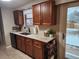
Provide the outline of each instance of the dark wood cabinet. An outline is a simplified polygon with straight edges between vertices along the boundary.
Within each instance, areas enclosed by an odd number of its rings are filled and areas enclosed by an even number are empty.
[[[19,36],[16,36],[17,49],[21,50],[22,52],[26,53],[31,56],[32,56],[32,40],[28,38],[23,37],[18,35]]]
[[[56,11],[55,7],[56,9],[55,4],[55,2],[51,0],[52,1],[47,1],[34,5],[33,6],[33,21],[35,25],[38,21],[39,24],[37,25],[56,25],[56,17],[55,19],[56,15],[55,12],[56,14],[55,10]],[[36,23],[36,21],[37,21],[37,22]]]
[[[25,41],[24,37],[22,37],[21,42],[21,48],[24,53],[25,51]]]
[[[56,39],[52,39],[51,41],[47,43],[37,40],[26,37],[20,36],[21,35],[16,35],[16,42],[17,46],[16,44],[18,50],[19,50],[25,53],[35,59],[51,59],[51,56],[55,56],[54,59],[58,58],[57,57],[57,46]]]
[[[25,40],[26,45],[25,43],[26,48],[25,46],[26,52],[27,54],[31,56],[32,56],[33,52],[32,54],[33,51],[31,50],[33,50],[32,45],[32,40],[28,38]]]
[[[35,59],[44,59],[44,52],[42,43],[38,41],[34,40],[33,43],[33,54]]]
[[[42,20],[42,24],[45,25],[51,25],[51,17],[50,10],[51,12],[50,7],[50,2],[48,1],[44,2],[41,4],[41,10]]]
[[[24,52],[25,52],[25,41],[24,37],[17,35],[19,36],[16,36],[17,48],[18,49]]]
[[[16,10],[15,12],[14,10],[14,20],[16,25],[22,26],[24,23],[23,13],[24,12],[20,10]]]
[[[40,25],[41,23],[41,15],[40,10],[41,12],[41,8],[40,4],[35,4],[37,5],[33,5],[33,24],[36,25]]]
[[[21,47],[21,42],[22,44],[21,40],[21,36],[16,36],[16,39],[17,49],[22,50]]]

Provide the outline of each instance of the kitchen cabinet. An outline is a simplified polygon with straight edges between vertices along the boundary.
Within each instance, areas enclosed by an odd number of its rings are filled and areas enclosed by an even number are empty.
[[[37,59],[44,59],[44,52],[42,43],[38,41],[34,40],[33,43],[33,50],[34,58]]]
[[[20,36],[16,36],[16,37],[17,49],[21,50],[21,51],[25,52],[25,41],[24,37]]]
[[[14,20],[16,25],[22,26],[24,23],[23,15],[23,11],[19,10],[16,10],[12,13],[14,13]]]
[[[16,36],[17,49],[18,49],[27,54],[31,56],[32,56],[32,40],[27,38],[25,38],[21,36],[17,35],[19,36]]]
[[[52,57],[54,54],[54,59],[57,59],[57,52],[56,54],[57,50],[57,46],[56,39],[53,40],[47,43],[42,42],[35,40],[33,42],[33,55],[35,59],[51,59],[51,55]]]
[[[51,1],[53,0],[49,1],[46,1],[32,6],[33,8],[33,19],[34,25],[56,25],[56,10],[55,1]],[[39,24],[36,24],[37,23]]]
[[[43,2],[41,5],[41,10],[42,20],[42,24],[45,25],[49,24],[50,26],[51,22],[51,21],[50,17],[51,19],[50,11],[50,2],[46,1],[47,2]]]
[[[17,49],[22,50],[21,47],[21,36],[16,36],[16,39]]]
[[[25,45],[26,53],[31,56],[32,56],[33,52],[32,54],[33,51],[31,50],[33,50],[32,45],[32,40],[28,38],[24,38],[27,39],[25,41]]]
[[[55,38],[48,42],[45,42],[39,41],[39,38],[38,40],[30,38],[24,36],[18,35],[16,35],[16,43],[17,49],[23,52],[31,57],[35,59],[51,59],[51,56],[55,56],[55,58],[54,59],[58,58],[57,57],[57,43],[56,38]]]
[[[40,4],[35,4],[37,5],[33,5],[33,24],[36,25],[40,25],[41,23],[41,12],[40,14],[41,9]]]
[[[25,51],[25,41],[24,37],[22,37],[21,42],[21,48],[24,53]]]

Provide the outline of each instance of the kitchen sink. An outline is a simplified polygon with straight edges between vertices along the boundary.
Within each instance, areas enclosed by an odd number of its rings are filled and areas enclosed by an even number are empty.
[[[25,33],[21,33],[19,34],[26,35],[30,35],[30,33],[27,33],[23,32]]]

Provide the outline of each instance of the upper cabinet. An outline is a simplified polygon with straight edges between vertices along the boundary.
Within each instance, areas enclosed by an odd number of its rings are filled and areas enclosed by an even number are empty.
[[[34,25],[55,25],[56,23],[56,12],[55,1],[46,1],[32,6],[33,8],[33,21]]]
[[[24,23],[23,15],[23,11],[19,10],[15,10],[17,11],[14,11],[14,20],[16,25],[22,26]]]
[[[50,25],[51,23],[51,16],[50,12],[51,14],[50,10],[51,12],[50,7],[50,2],[46,1],[47,2],[43,2],[41,5],[41,10],[42,20],[42,24],[45,25]]]
[[[41,9],[41,5],[39,4],[35,4],[37,5],[33,5],[33,24],[38,25],[42,24],[41,23],[41,12],[40,14]]]

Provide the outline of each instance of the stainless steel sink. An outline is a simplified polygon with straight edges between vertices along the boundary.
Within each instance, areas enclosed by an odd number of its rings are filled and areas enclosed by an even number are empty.
[[[25,33],[21,33],[19,34],[26,35],[30,35],[30,33],[27,33],[23,32]]]

